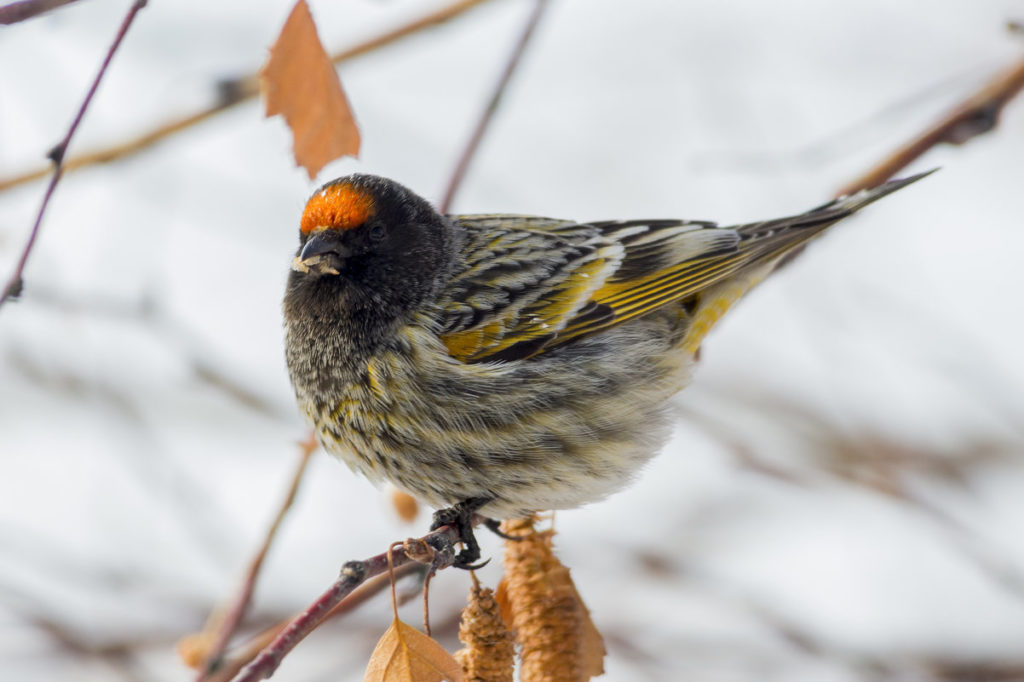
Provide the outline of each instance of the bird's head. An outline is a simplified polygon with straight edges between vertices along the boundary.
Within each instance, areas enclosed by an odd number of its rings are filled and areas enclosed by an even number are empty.
[[[340,300],[383,306],[382,313],[399,314],[420,305],[436,293],[451,266],[454,256],[454,229],[451,223],[432,208],[428,202],[398,183],[378,176],[357,174],[336,179],[319,188],[308,200],[300,221],[300,244],[292,265],[286,304],[309,305],[336,303]]]

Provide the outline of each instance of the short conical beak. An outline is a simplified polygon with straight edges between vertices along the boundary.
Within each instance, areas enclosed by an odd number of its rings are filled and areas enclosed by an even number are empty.
[[[341,243],[336,234],[330,233],[317,233],[310,237],[303,247],[299,256],[294,259],[292,266],[293,270],[305,273],[314,272],[321,275],[328,274],[338,275],[343,268],[346,258],[351,255],[351,251]]]

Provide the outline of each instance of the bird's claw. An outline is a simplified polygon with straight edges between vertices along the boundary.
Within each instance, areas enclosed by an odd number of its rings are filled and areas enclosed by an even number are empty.
[[[441,509],[434,513],[430,530],[436,530],[444,526],[451,526],[456,530],[459,540],[463,543],[464,547],[455,557],[452,565],[463,570],[476,570],[487,564],[489,560],[476,564],[481,555],[479,545],[474,535],[472,520],[477,510],[486,504],[488,500],[480,498],[471,498],[445,509]]]
[[[488,518],[482,524],[489,529],[493,533],[506,540],[515,541],[520,541],[524,539],[526,535],[511,535],[501,530],[501,524],[500,520]]]

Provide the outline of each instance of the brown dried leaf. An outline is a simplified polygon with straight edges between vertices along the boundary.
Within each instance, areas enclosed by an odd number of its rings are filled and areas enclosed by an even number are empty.
[[[452,682],[464,682],[460,664],[436,641],[396,618],[379,641],[369,661],[363,682],[441,682],[445,680]]]
[[[514,682],[514,639],[504,623],[498,601],[491,589],[475,585],[471,589],[466,607],[463,611],[460,622],[459,638],[466,646],[455,653],[455,658],[460,662],[467,682]]]
[[[602,637],[594,625],[572,581],[567,568],[558,561],[552,550],[553,531],[533,532],[533,519],[505,522],[503,532],[523,538],[506,542],[504,562],[506,571],[507,591],[512,621],[521,650],[520,678],[522,682],[583,681],[603,673],[604,646]]]
[[[316,27],[305,0],[298,0],[270,52],[269,58],[260,75],[266,103],[266,116],[282,114],[293,134],[293,149],[297,164],[304,167],[312,180],[325,164],[344,155],[358,156],[360,141],[360,134],[334,66],[318,38]]]

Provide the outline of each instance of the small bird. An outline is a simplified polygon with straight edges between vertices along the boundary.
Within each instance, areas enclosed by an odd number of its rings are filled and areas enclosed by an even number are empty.
[[[897,180],[832,201],[800,215],[731,227],[684,219],[583,222],[522,215],[441,215],[428,202],[394,180],[357,173],[328,182],[310,197],[301,218],[298,248],[283,297],[287,365],[299,404],[325,449],[374,482],[387,480],[437,509],[432,528],[454,524],[464,545],[455,564],[469,569],[481,554],[471,526],[477,513],[495,530],[498,520],[583,505],[622,489],[665,442],[671,429],[666,400],[690,382],[697,351],[710,328],[739,299],[775,268],[782,258],[860,208],[921,178],[924,174]]]

